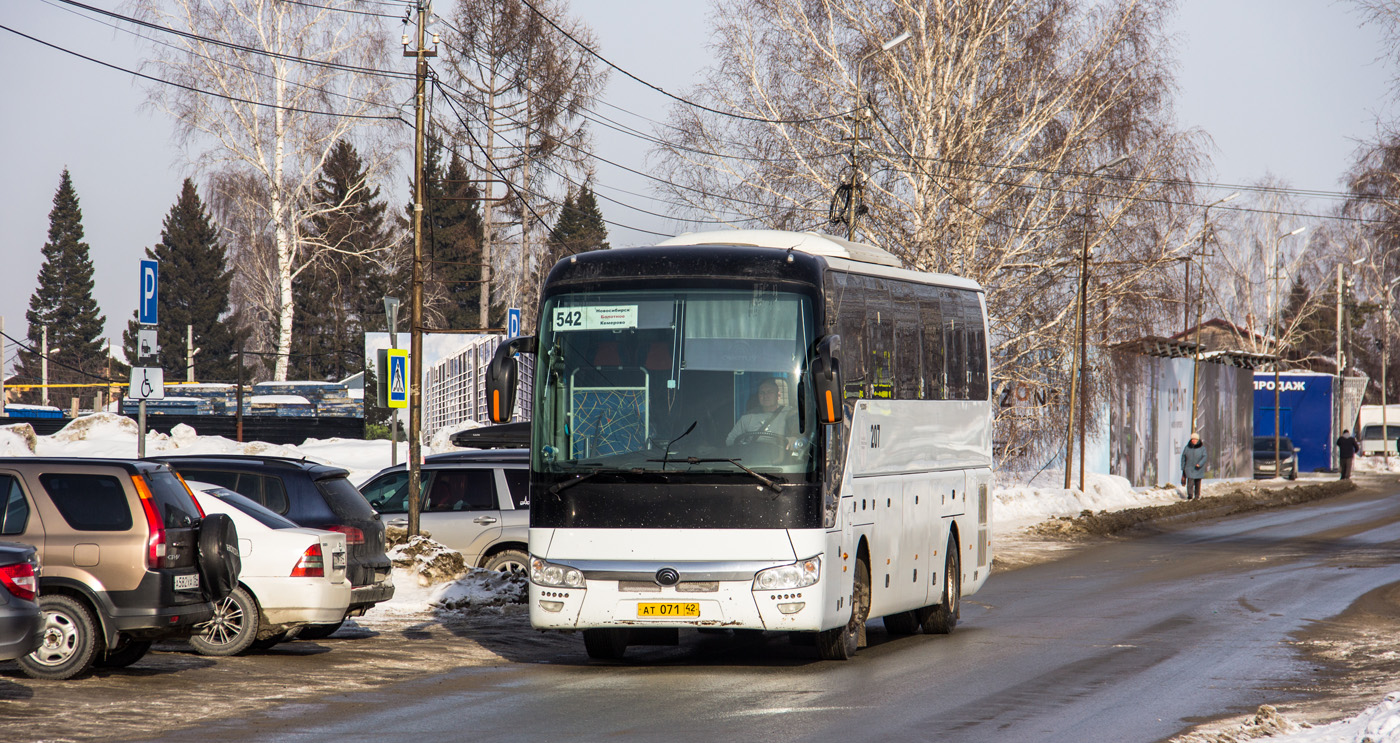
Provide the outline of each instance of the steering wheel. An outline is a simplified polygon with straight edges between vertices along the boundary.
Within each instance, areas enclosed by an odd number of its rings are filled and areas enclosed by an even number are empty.
[[[787,438],[780,434],[769,431],[744,432],[736,437],[733,446],[743,446],[764,445],[775,446],[781,449],[787,449]]]

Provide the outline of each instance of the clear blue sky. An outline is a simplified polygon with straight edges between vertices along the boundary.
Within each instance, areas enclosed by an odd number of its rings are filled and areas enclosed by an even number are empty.
[[[143,250],[158,239],[162,220],[178,194],[179,182],[190,173],[185,154],[171,142],[171,124],[162,114],[142,109],[143,89],[130,77],[0,31],[0,100],[4,100],[0,128],[0,312],[9,336],[25,335],[24,313],[36,285],[49,212],[61,169],[69,167],[82,204],[86,234],[97,273],[95,294],[115,347],[137,301],[137,266]],[[1180,125],[1203,128],[1214,140],[1212,180],[1247,184],[1270,172],[1298,188],[1338,190],[1358,140],[1374,135],[1376,116],[1387,114],[1392,67],[1376,60],[1382,49],[1375,29],[1363,29],[1348,5],[1317,0],[1181,0],[1176,20]],[[625,68],[673,92],[685,92],[708,61],[706,3],[666,2],[651,5],[645,14],[625,0],[574,0],[574,10],[595,30],[603,53]],[[130,35],[87,20],[41,0],[10,0],[0,4],[0,24],[115,64],[135,68],[139,57]],[[669,100],[614,73],[605,101],[656,119],[664,119]],[[643,171],[646,146],[630,137],[599,130],[595,135],[600,155]],[[610,189],[648,193],[647,181],[600,164],[597,192],[659,212],[665,209]],[[603,201],[601,207],[607,219],[670,234],[684,227]],[[651,236],[614,228],[610,239],[615,246],[648,242]],[[394,204],[406,201],[405,174],[385,188]],[[89,0],[103,7],[118,7],[112,0]],[[604,107],[608,116],[627,117]]]

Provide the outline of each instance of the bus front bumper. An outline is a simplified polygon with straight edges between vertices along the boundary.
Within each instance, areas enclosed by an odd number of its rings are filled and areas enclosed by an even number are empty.
[[[538,629],[576,629],[631,626],[667,628],[708,627],[786,631],[815,631],[821,629],[825,582],[797,589],[767,591],[754,589],[752,581],[718,581],[708,585],[687,587],[650,585],[629,581],[589,579],[583,588],[556,588],[531,584],[529,588],[529,609],[532,626]]]

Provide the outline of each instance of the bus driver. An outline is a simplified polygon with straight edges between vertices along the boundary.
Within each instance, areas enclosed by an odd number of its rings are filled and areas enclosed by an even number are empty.
[[[745,446],[764,443],[785,451],[789,448],[796,426],[791,409],[782,404],[778,382],[773,378],[762,380],[757,390],[756,403],[750,406],[749,412],[742,415],[726,438],[726,444]]]

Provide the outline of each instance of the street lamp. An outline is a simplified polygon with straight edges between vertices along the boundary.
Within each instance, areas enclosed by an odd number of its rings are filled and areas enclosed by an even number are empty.
[[[1082,240],[1080,285],[1077,296],[1077,312],[1076,320],[1079,343],[1073,345],[1074,351],[1070,383],[1069,422],[1066,439],[1065,473],[1064,488],[1068,490],[1071,485],[1076,398],[1081,408],[1079,418],[1080,455],[1079,488],[1084,491],[1084,479],[1085,419],[1087,415],[1085,408],[1084,378],[1086,374],[1087,326],[1086,328],[1089,248],[1088,218],[1092,207],[1093,192],[1089,192],[1090,200],[1086,202]],[[1100,165],[1088,172],[1088,178],[1102,171],[1116,166],[1128,160],[1128,155],[1121,155],[1108,162]]]
[[[855,64],[855,105],[853,109],[854,120],[851,157],[851,177],[847,216],[848,232],[848,239],[852,240],[856,239],[859,210],[859,182],[858,151],[864,120],[864,113],[861,98],[861,67],[866,60],[877,54],[887,52],[908,41],[912,36],[907,30],[882,44],[880,48],[860,57]]]
[[[1201,329],[1204,299],[1204,272],[1203,259],[1205,254],[1207,234],[1210,230],[1209,211],[1212,207],[1226,203],[1240,196],[1241,192],[1237,191],[1205,206],[1199,254],[1203,266],[1198,270],[1199,276],[1195,341],[1196,345],[1193,369],[1193,388],[1191,418],[1191,431],[1198,431],[1197,417],[1200,383]],[[1187,280],[1186,285],[1189,299],[1189,283],[1190,261],[1187,265]],[[1189,300],[1185,309],[1189,316]]]
[[[1274,316],[1275,331],[1274,346],[1274,451],[1275,478],[1280,475],[1280,391],[1279,364],[1281,360],[1281,308],[1279,304],[1279,274],[1278,255],[1281,242],[1286,238],[1304,232],[1308,226],[1304,226],[1282,235],[1276,239],[1273,252]]]

